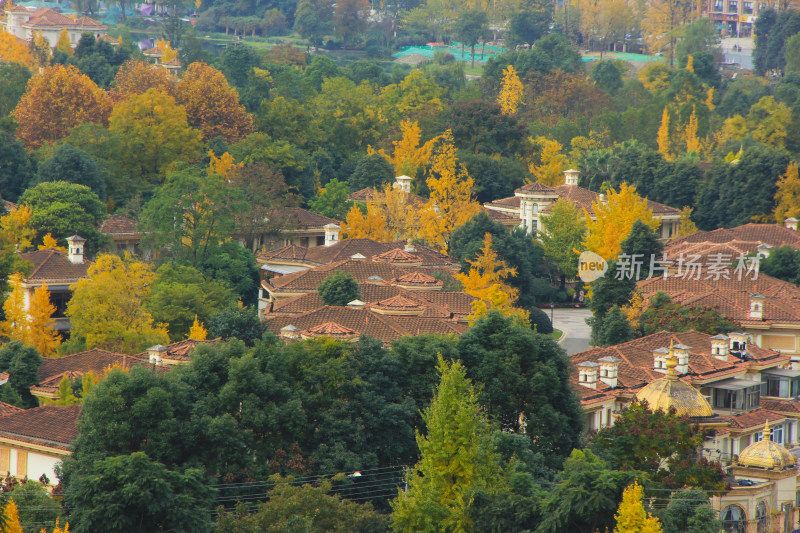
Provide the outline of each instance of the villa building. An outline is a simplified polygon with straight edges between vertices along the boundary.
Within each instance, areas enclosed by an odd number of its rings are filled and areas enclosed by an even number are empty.
[[[48,42],[51,48],[55,48],[63,30],[66,30],[71,45],[75,47],[83,34],[88,33],[99,39],[106,35],[108,26],[86,16],[76,17],[68,16],[48,8],[30,9],[26,7],[7,3],[5,10],[5,17],[0,19],[0,26],[7,32],[24,41],[32,41],[35,35],[40,33]]]

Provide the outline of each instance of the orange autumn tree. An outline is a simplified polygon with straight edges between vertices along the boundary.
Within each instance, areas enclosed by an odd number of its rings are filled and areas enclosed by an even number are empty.
[[[61,339],[55,329],[55,322],[52,317],[57,308],[50,302],[50,295],[46,284],[35,289],[29,304],[28,316],[29,320],[29,337],[28,344],[36,349],[42,357],[52,357],[56,355],[56,350],[61,343]]]
[[[647,207],[647,200],[637,195],[635,187],[622,183],[618,192],[613,189],[609,190],[606,201],[602,203],[599,199],[592,204],[594,219],[588,212],[584,211],[587,229],[583,243],[584,250],[593,251],[607,260],[616,258],[621,250],[621,242],[627,237],[636,221],[640,220],[654,231],[659,225],[659,220],[653,216],[652,210]]]
[[[191,63],[176,87],[176,97],[179,103],[185,107],[189,124],[193,127],[199,129],[205,141],[220,135],[228,143],[233,143],[253,132],[253,118],[240,103],[238,91],[229,85],[223,73],[216,69],[202,62]]]
[[[38,65],[36,57],[32,54],[30,49],[26,42],[20,39],[8,32],[4,31],[0,31],[0,57],[10,62],[18,63],[34,70]]]
[[[467,259],[470,268],[467,274],[460,273],[455,276],[462,284],[465,292],[480,299],[471,303],[472,313],[468,318],[472,322],[487,314],[490,310],[495,310],[506,316],[514,317],[529,324],[529,312],[525,310],[514,306],[519,296],[519,290],[506,283],[507,278],[516,276],[517,272],[516,268],[509,268],[506,262],[500,259],[493,247],[492,237],[491,233],[485,233],[483,246],[475,259]]]
[[[111,112],[112,105],[110,97],[87,76],[83,74],[74,66],[57,64],[43,69],[28,82],[27,88],[16,108],[12,113],[18,124],[16,135],[30,149],[40,148],[43,144],[54,142],[64,137],[73,128],[83,123],[90,122],[106,126]]]
[[[440,142],[434,153],[426,182],[430,192],[430,198],[418,211],[417,216],[418,236],[426,240],[428,245],[438,248],[444,253],[448,252],[451,233],[459,226],[465,223],[475,215],[481,211],[481,206],[475,200],[473,192],[474,183],[463,164],[458,163],[452,132],[449,128],[440,138]]]
[[[385,215],[378,206],[370,202],[367,204],[365,212],[355,204],[348,212],[344,222],[342,230],[344,238],[361,238],[372,239],[378,241],[389,241],[388,236],[387,223]]]
[[[229,152],[225,152],[222,156],[218,157],[215,154],[213,150],[209,150],[208,155],[210,159],[209,166],[207,170],[208,176],[218,175],[221,176],[227,180],[230,180],[233,174],[244,166],[244,163],[236,163],[233,157]]]
[[[166,69],[154,66],[136,57],[125,62],[117,72],[110,95],[116,102],[133,95],[142,94],[151,88],[173,97],[175,96],[175,80]]]

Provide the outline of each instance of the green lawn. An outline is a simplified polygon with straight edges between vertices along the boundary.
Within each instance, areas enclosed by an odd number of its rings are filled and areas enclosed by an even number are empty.
[[[563,332],[560,330],[554,328],[554,329],[551,335],[553,339],[558,340],[562,336]]]

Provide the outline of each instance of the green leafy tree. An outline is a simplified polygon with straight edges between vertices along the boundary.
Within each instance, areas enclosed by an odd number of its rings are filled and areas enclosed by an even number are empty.
[[[252,46],[240,44],[227,46],[218,59],[218,65],[220,69],[231,84],[239,88],[243,88],[248,85],[248,78],[254,67],[261,67],[262,59]]]
[[[228,284],[215,280],[206,278],[203,273],[192,267],[168,262],[159,267],[156,273],[156,278],[145,304],[151,313],[155,322],[167,324],[167,329],[171,340],[176,341],[186,338],[196,317],[201,323],[207,323],[214,314],[235,303],[235,294]]]
[[[646,278],[649,274],[649,267],[652,256],[657,260],[661,259],[664,245],[658,238],[655,231],[638,219],[634,223],[629,234],[621,244],[622,254],[626,254],[630,258],[636,257],[642,260],[643,266],[637,275],[635,271],[633,276],[636,281]]]
[[[218,312],[211,316],[207,324],[209,338],[221,338],[226,339],[237,338],[249,346],[252,346],[257,340],[261,339],[266,329],[255,311],[244,307],[236,306],[231,306]]]
[[[325,305],[340,306],[345,306],[350,302],[361,297],[357,281],[351,274],[338,270],[326,277],[318,287],[317,291]]]
[[[463,11],[458,17],[455,24],[455,37],[471,48],[471,64],[474,68],[475,60],[475,45],[489,37],[488,17],[485,11],[478,9]]]
[[[788,39],[785,46],[786,73],[800,73],[800,33],[797,33]]]
[[[35,349],[18,341],[12,341],[0,348],[0,371],[6,372],[10,374],[8,385],[2,389],[11,389],[16,394],[8,394],[3,390],[1,398],[5,401],[26,408],[33,407],[38,405],[36,398],[30,393],[30,387],[39,384],[38,370],[42,363],[42,359]]]
[[[85,470],[74,474],[70,481],[70,490],[65,493],[65,500],[70,508],[69,519],[71,530],[77,533],[119,529],[131,532],[146,533],[157,531],[190,531],[203,532],[212,530],[212,524],[208,514],[213,492],[206,484],[201,470],[189,469],[182,471],[171,470],[142,452],[135,452],[129,455],[111,457],[98,461]]]
[[[601,330],[595,336],[593,333],[593,340],[595,345],[604,346],[612,346],[634,339],[634,333],[632,328],[627,319],[618,306],[614,305],[603,318]]]
[[[500,105],[495,102],[469,99],[455,102],[446,109],[442,114],[439,121],[442,129],[451,129],[455,145],[464,152],[472,154],[482,153],[494,156],[498,154],[509,157],[514,157],[524,151],[521,140],[525,139],[527,131],[524,124],[517,116],[504,114]],[[483,180],[476,175],[476,183],[480,184]],[[489,202],[497,197],[487,199]],[[509,179],[501,175],[501,179]]]
[[[526,44],[530,46],[548,32],[552,17],[553,8],[551,3],[539,0],[535,0],[527,3],[526,9],[513,14],[509,20],[508,32],[506,35],[506,44],[508,48],[512,50],[516,48],[520,45]]]
[[[525,433],[533,443],[533,451],[541,454],[552,467],[558,468],[565,457],[579,444],[583,423],[582,411],[567,378],[569,362],[565,354],[549,336],[533,332],[530,328],[515,325],[512,320],[497,313],[490,314],[479,320],[458,339],[458,352],[470,378],[483,385],[479,399],[491,418],[497,421],[503,429],[521,431],[523,423]]]
[[[622,72],[615,62],[606,60],[597,62],[592,69],[590,75],[595,84],[608,94],[614,94],[623,87]]]
[[[662,410],[652,412],[645,403],[633,402],[616,421],[615,425],[601,430],[592,440],[591,447],[598,454],[612,461],[622,470],[646,472],[651,479],[670,488],[689,486],[711,491],[725,491],[724,473],[719,463],[696,457],[703,443],[704,432],[687,417],[678,417],[672,408],[667,414]]]
[[[88,186],[60,181],[42,183],[25,191],[18,202],[28,206],[32,212],[30,225],[38,233],[34,244],[41,244],[43,237],[49,233],[58,240],[60,245],[65,246],[67,237],[77,234],[86,239],[85,247],[88,255],[93,255],[108,242],[108,238],[97,229],[107,216],[105,207],[97,195]]]
[[[308,484],[301,485],[290,478],[275,476],[275,486],[267,492],[267,501],[259,505],[257,512],[251,513],[247,507],[242,505],[235,513],[225,513],[219,517],[216,530],[220,533],[280,533],[292,530],[299,530],[309,533],[384,533],[389,522],[386,517],[375,512],[369,502],[361,504],[343,499],[331,491],[332,486],[330,482],[324,481],[317,486]]]
[[[370,9],[370,3],[366,0],[337,0],[334,12],[334,23],[337,37],[341,38],[346,46],[351,46],[355,45],[363,34],[366,27]]]
[[[366,156],[359,160],[353,172],[348,179],[349,186],[354,191],[369,187],[380,190],[384,184],[393,180],[395,176],[394,168],[382,155],[375,153]]]
[[[760,271],[770,276],[796,284],[800,284],[800,250],[787,246],[781,246],[771,251],[768,257],[764,259],[760,262]]]
[[[105,198],[105,185],[99,168],[94,159],[84,152],[68,144],[63,144],[54,151],[52,157],[40,165],[35,180],[31,181],[31,186],[44,182],[51,182],[60,181],[84,185],[96,193],[99,198]]]
[[[21,142],[13,137],[13,133],[0,131],[0,159],[3,163],[0,167],[0,198],[9,201],[16,202],[19,196],[23,193],[34,176],[34,172],[27,152]]]
[[[393,503],[392,527],[396,531],[474,531],[469,514],[471,502],[470,492],[474,490],[506,491],[506,482],[496,453],[491,442],[491,426],[482,413],[478,403],[478,397],[460,362],[447,363],[440,356],[438,366],[441,378],[430,406],[423,412],[426,434],[417,433],[417,442],[420,452],[420,460],[406,477],[407,491],[400,490]]]
[[[606,462],[588,449],[583,451],[576,449],[565,462],[563,471],[559,473],[555,487],[548,493],[542,504],[543,520],[536,533],[558,533],[566,531],[581,533],[592,533],[596,531],[611,530],[614,524],[614,516],[624,488],[637,477],[637,473],[614,470],[608,466]]]
[[[11,113],[25,92],[26,85],[32,74],[28,68],[21,64],[14,62],[6,62],[0,65],[0,117],[6,117]]]
[[[61,506],[50,494],[46,486],[36,480],[27,480],[26,482],[15,485],[9,495],[17,506],[20,520],[24,533],[40,533],[43,524],[54,525],[62,513]]]
[[[557,266],[562,275],[562,287],[566,278],[574,279],[577,275],[578,263],[578,254],[575,250],[581,250],[586,227],[584,218],[574,205],[566,201],[559,199],[552,207],[548,216],[542,218],[542,231],[538,234],[543,246],[545,256]]]
[[[332,32],[333,28],[333,6],[331,0],[302,0],[297,5],[295,16],[294,29],[304,38],[308,39],[310,44],[317,48],[321,45],[324,37]]]
[[[680,490],[672,494],[666,508],[653,510],[663,525],[663,533],[717,533],[722,527],[718,512],[713,509],[707,493],[701,490],[689,488]]]
[[[458,153],[459,161],[465,166],[469,175],[473,177],[475,184],[473,189],[478,202],[483,203],[492,201],[496,199],[513,195],[515,189],[525,184],[526,180],[530,178],[530,174],[524,165],[515,157],[510,157],[491,155],[487,153],[470,153],[461,149]]]
[[[690,54],[696,62],[698,56],[705,54],[713,54],[719,52],[720,35],[710,18],[698,18],[698,19],[684,25],[681,29],[681,38],[677,43],[675,49],[676,60],[678,65],[685,66],[687,62]],[[694,72],[697,73],[696,67]]]
[[[350,190],[346,182],[341,182],[334,178],[325,185],[319,192],[317,196],[309,201],[309,207],[311,211],[321,215],[343,221],[354,202],[347,197]]]
[[[701,306],[695,307],[687,307],[674,302],[669,295],[663,292],[658,292],[651,299],[644,311],[635,319],[637,336],[646,336],[661,331],[679,332],[693,330],[710,335],[729,332],[740,329],[740,325],[727,319],[722,313],[715,309]]]
[[[255,305],[257,301],[259,281],[259,268],[254,256],[251,252],[236,241],[227,241],[220,245],[211,247],[205,259],[196,267],[209,279],[216,280],[233,288],[241,302],[246,305]]]

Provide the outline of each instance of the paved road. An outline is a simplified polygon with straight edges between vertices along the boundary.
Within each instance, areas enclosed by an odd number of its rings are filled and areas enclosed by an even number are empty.
[[[569,355],[588,349],[591,329],[584,320],[592,315],[588,309],[576,309],[564,308],[562,309],[554,309],[554,313],[553,326],[557,329],[561,330],[565,333],[561,345]]]

